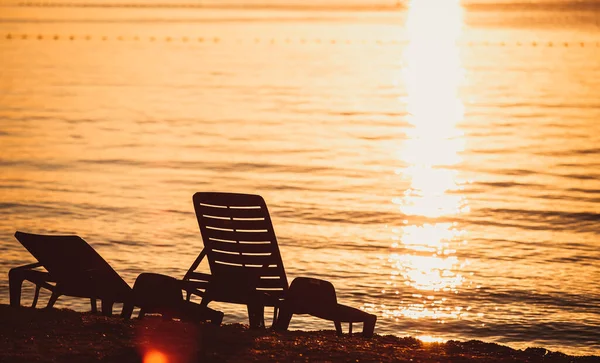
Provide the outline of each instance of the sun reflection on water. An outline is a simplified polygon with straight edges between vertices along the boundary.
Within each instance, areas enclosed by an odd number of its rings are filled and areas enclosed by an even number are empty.
[[[425,343],[441,343],[446,341],[446,339],[429,335],[420,335],[415,337]]]
[[[441,323],[451,319],[459,319],[470,314],[471,307],[452,306],[451,296],[467,283],[462,271],[468,263],[456,256],[456,248],[465,242],[465,232],[453,218],[470,210],[467,201],[460,193],[464,183],[459,180],[455,166],[461,162],[461,153],[464,149],[464,135],[457,125],[464,118],[464,109],[459,92],[463,74],[457,41],[462,29],[462,8],[459,0],[411,0],[406,25],[409,42],[402,56],[402,77],[407,95],[399,100],[406,105],[410,127],[406,131],[407,137],[398,155],[406,167],[395,171],[409,186],[403,193],[392,200],[405,217],[402,225],[394,229],[393,251],[388,259],[392,272],[386,288],[383,292],[398,295],[399,305],[384,310],[384,315],[394,318],[433,319]]]

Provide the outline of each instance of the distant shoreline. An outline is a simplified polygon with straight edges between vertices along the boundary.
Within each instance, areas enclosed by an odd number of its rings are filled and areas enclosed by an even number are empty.
[[[600,362],[600,356],[574,357],[540,348],[517,350],[501,345],[473,340],[468,342],[424,343],[414,338],[376,335],[372,340],[364,339],[359,335],[337,337],[334,331],[294,331],[279,333],[268,330],[249,330],[247,326],[239,324],[229,324],[218,327],[208,324],[193,324],[163,320],[156,317],[126,321],[116,316],[111,318],[64,309],[51,309],[12,308],[6,305],[0,305],[0,361],[13,362],[142,362],[152,354],[164,355],[169,363],[212,362],[326,361],[379,362],[517,362]]]
[[[409,7],[405,1],[376,4],[366,4],[355,3],[347,4],[341,3],[337,4],[317,3],[289,3],[283,2],[274,4],[233,2],[229,3],[208,3],[186,2],[175,3],[142,1],[138,2],[125,1],[121,2],[85,2],[79,1],[16,1],[3,5],[26,7],[88,8],[127,8],[150,9],[196,9],[219,10],[257,10],[290,11],[337,11],[360,12],[386,12],[398,10],[405,10]],[[512,1],[501,3],[490,3],[475,1],[467,2],[462,5],[466,10],[477,11],[501,10],[508,11],[537,11],[574,11],[579,10],[583,11],[600,10],[600,3],[593,1],[564,2],[547,0],[538,2]]]
[[[304,10],[309,11],[385,11],[402,10],[408,7],[402,4],[395,5],[391,5],[382,4],[378,5],[364,4],[337,5],[329,4],[325,5],[313,4],[284,3],[276,4],[264,4],[256,3],[252,4],[236,3],[224,4],[214,3],[210,4],[202,3],[180,3],[118,2],[113,3],[91,2],[40,1],[23,1],[11,3],[12,6],[29,7],[87,8],[115,8],[162,9],[168,8],[179,9],[196,9],[219,10],[269,10],[300,11]]]

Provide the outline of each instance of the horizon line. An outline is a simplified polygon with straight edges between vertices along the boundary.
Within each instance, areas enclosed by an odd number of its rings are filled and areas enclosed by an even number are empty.
[[[216,3],[193,3],[189,2],[171,3],[160,2],[155,3],[145,2],[110,2],[106,3],[96,2],[34,1],[22,1],[4,4],[4,6],[33,7],[87,8],[123,8],[166,9],[170,8],[177,9],[202,9],[225,10],[287,10],[304,11],[308,10],[315,11],[383,11],[404,10],[408,9],[407,0],[395,2],[395,4],[365,4],[356,3],[352,4],[327,4],[323,5],[318,3],[307,4],[297,3],[280,3],[276,4],[258,3],[245,4],[239,3],[220,4]],[[499,9],[506,10],[600,10],[600,2],[589,0],[569,2],[565,2],[558,0],[546,0],[536,3],[517,1],[502,3],[490,3],[477,1],[461,5],[468,10],[495,10]]]

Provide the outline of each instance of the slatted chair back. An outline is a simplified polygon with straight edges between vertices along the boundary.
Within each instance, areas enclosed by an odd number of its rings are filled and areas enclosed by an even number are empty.
[[[258,195],[230,193],[198,192],[193,197],[194,206],[211,272],[210,292],[216,300],[237,303],[246,303],[249,295],[254,291],[266,293],[272,300],[264,302],[266,306],[273,306],[283,299],[283,295],[288,288],[288,284],[280,252],[271,219],[264,199]],[[188,272],[189,277],[194,275]]]

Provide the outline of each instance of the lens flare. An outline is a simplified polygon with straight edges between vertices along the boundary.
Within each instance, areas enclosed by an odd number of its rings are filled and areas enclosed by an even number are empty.
[[[163,353],[157,350],[150,350],[145,354],[143,359],[143,363],[169,363],[167,356]]]

